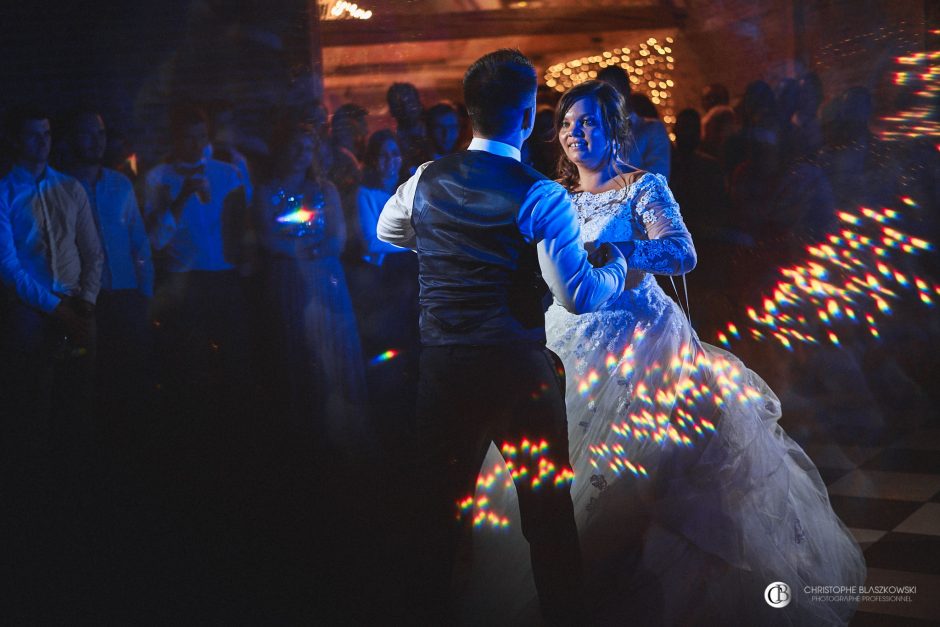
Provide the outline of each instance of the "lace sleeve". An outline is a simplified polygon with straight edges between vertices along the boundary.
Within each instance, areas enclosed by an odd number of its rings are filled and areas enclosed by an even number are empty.
[[[638,196],[635,208],[636,215],[645,229],[648,239],[637,239],[633,241],[634,247],[628,259],[629,268],[657,274],[670,275],[685,274],[693,269],[696,263],[696,255],[691,236],[683,222],[678,206],[664,176],[656,174],[646,178],[651,182]]]

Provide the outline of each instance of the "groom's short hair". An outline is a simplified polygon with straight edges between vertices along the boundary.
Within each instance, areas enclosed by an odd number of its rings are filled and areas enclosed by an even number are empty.
[[[485,55],[473,63],[466,72],[463,81],[464,99],[474,130],[487,138],[514,131],[515,113],[532,103],[537,87],[537,73],[531,61],[517,49],[500,49]]]

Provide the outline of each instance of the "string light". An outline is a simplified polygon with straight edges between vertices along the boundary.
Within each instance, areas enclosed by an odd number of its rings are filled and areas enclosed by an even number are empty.
[[[336,1],[323,3],[320,6],[320,13],[321,19],[328,20],[352,19],[367,20],[373,16],[373,11],[361,8],[358,4],[344,0],[334,0]]]
[[[664,45],[655,38],[649,38],[644,42],[601,52],[596,54],[553,64],[548,68],[543,77],[546,86],[559,92],[564,92],[575,85],[597,76],[597,71],[610,66],[618,66],[627,71],[631,84],[644,86],[652,90],[649,94],[651,100],[661,113],[662,120],[668,125],[675,124],[674,95],[675,82],[673,78],[674,65],[673,46],[675,40],[671,37],[666,37]]]

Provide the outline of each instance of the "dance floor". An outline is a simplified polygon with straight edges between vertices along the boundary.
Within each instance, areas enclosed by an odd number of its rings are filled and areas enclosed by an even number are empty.
[[[851,623],[852,627],[920,625],[936,625],[940,617],[940,597],[935,592],[940,589],[940,428],[915,431],[900,437],[888,438],[883,445],[862,446],[807,442],[805,449],[817,465],[827,485],[833,507],[863,548],[868,568],[867,586],[917,586],[909,602],[863,602]]]

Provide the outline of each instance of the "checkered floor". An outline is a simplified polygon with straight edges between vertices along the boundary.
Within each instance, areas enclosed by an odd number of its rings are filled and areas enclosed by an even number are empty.
[[[852,532],[863,549],[868,568],[867,586],[917,586],[910,602],[863,602],[851,623],[852,627],[922,625],[940,625],[940,427],[916,431],[879,446],[867,446],[809,443],[804,448],[817,465],[828,487],[832,506]]]

